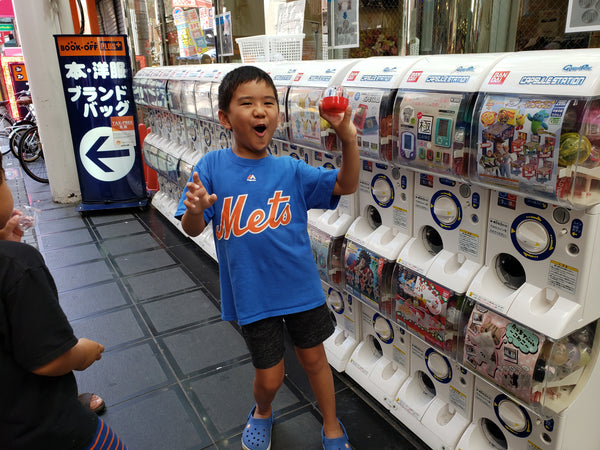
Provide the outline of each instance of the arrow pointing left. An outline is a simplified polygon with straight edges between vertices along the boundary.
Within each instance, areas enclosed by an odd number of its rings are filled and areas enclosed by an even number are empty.
[[[89,159],[101,169],[105,172],[113,172],[113,170],[102,161],[101,158],[107,158],[128,157],[130,153],[128,149],[101,150],[102,145],[105,143],[109,136],[99,136],[95,143],[91,146],[86,155]]]

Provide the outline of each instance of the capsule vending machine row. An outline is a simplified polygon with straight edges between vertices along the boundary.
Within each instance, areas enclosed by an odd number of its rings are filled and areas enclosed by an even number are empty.
[[[143,149],[144,158],[147,165],[156,171],[158,175],[159,189],[152,198],[152,205],[163,214],[167,214],[172,208],[172,187],[169,176],[169,155],[177,144],[171,141],[174,120],[169,109],[168,83],[175,68],[169,67],[150,68],[144,84],[144,102],[147,108],[148,117],[146,125],[150,128],[150,132],[144,140]]]
[[[392,158],[396,164],[413,168],[415,172],[412,236],[400,252],[392,277],[393,314],[395,319],[417,336],[411,348],[411,370],[409,379],[398,393],[392,414],[421,431],[422,438],[433,448],[453,448],[470,422],[474,380],[474,376],[456,363],[455,355],[460,311],[468,286],[484,262],[489,190],[466,182],[471,118],[478,89],[491,67],[504,54],[475,54],[471,55],[436,55],[423,58],[413,65],[400,84],[394,107]]]
[[[481,87],[473,118],[470,176],[472,182],[493,187],[490,203],[485,263],[468,288],[459,326],[458,359],[481,378],[476,384],[473,421],[459,442],[460,450],[488,448],[530,449],[595,448],[600,438],[600,431],[594,421],[595,402],[600,392],[600,370],[597,363],[597,322],[600,315],[600,305],[593,296],[600,288],[598,273],[600,257],[596,249],[599,231],[600,171],[600,69],[598,49],[517,52],[500,60],[490,71]]]
[[[388,158],[391,154],[391,114],[397,86],[404,75],[419,57],[383,57],[362,60],[348,71],[341,86],[348,98],[353,111],[352,120],[356,128],[361,162],[359,181],[357,215],[345,234],[343,249],[344,279],[344,290],[362,302],[360,341],[351,355],[345,372],[389,410],[395,394],[408,374],[408,353],[410,338],[391,318],[390,290],[391,286],[391,272],[401,247],[406,243],[412,231],[412,203],[413,171],[393,166]]]
[[[202,123],[196,111],[195,91],[195,87],[197,80],[201,79],[206,66],[202,65],[188,66],[184,76],[181,81],[181,107],[186,127],[189,144],[189,151],[184,154],[181,158],[187,163],[191,163],[192,167],[205,153],[205,149],[203,145],[202,127]]]

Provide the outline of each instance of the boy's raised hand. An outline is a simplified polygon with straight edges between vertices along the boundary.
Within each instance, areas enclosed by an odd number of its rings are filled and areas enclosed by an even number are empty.
[[[322,99],[319,103],[319,112],[321,117],[329,122],[342,142],[349,142],[356,141],[357,132],[354,124],[351,120],[352,112],[352,106],[348,105],[343,113],[331,113],[323,110],[322,105]]]
[[[187,183],[186,186],[188,190],[186,194],[186,198],[183,202],[189,213],[194,215],[203,213],[203,211],[213,205],[217,199],[216,194],[209,194],[200,181],[198,173],[194,172],[192,177],[192,181]]]

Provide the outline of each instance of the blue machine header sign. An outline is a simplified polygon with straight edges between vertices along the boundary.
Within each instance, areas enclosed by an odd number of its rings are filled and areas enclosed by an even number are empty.
[[[125,36],[89,35],[56,35],[55,39],[77,166],[82,197],[82,204],[78,210],[105,209],[145,205],[147,201],[142,160],[137,129],[137,117],[133,97],[131,64],[126,43]]]

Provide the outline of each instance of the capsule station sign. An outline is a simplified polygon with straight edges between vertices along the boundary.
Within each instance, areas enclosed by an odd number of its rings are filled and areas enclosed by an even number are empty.
[[[139,138],[137,131],[137,118],[132,91],[132,70],[125,36],[89,35],[56,35],[55,39],[76,161],[82,198],[78,211],[146,206],[147,200]]]

